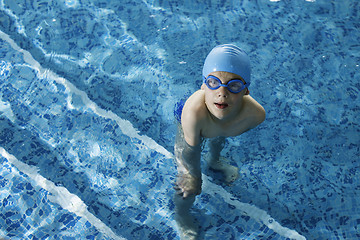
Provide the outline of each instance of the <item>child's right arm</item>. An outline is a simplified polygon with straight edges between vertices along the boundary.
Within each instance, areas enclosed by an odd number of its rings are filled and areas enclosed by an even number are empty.
[[[190,146],[185,140],[182,133],[180,133],[181,129],[179,129],[175,145],[175,154],[178,171],[178,175],[176,185],[176,190],[178,190],[178,194],[183,196],[185,198],[190,195],[199,195],[201,192],[201,186],[202,182],[201,179],[201,175],[200,158],[201,152],[200,143],[196,146]]]
[[[199,195],[201,192],[201,183],[202,185],[201,176],[200,158],[201,152],[201,138],[200,134],[202,123],[198,120],[202,117],[197,108],[192,105],[192,101],[186,102],[184,107],[181,120],[182,124],[179,126],[175,145],[175,155],[179,173],[177,181],[177,186],[178,194],[182,195],[185,198],[190,195]]]

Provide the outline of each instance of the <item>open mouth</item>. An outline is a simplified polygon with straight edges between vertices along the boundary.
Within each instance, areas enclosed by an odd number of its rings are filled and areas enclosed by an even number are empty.
[[[228,107],[228,104],[224,103],[215,103],[215,106],[220,109],[224,109]]]

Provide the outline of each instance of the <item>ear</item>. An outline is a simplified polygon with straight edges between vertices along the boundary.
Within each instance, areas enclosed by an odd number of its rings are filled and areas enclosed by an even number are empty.
[[[203,83],[201,86],[201,90],[205,90],[206,85]]]
[[[247,88],[245,94],[246,95],[250,95],[250,92]]]

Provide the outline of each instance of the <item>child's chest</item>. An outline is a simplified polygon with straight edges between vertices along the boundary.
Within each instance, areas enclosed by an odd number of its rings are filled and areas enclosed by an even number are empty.
[[[249,130],[249,124],[248,124],[246,119],[240,119],[242,120],[235,121],[227,124],[221,125],[213,123],[210,123],[203,127],[201,132],[201,136],[207,138],[212,138],[220,136],[225,137],[232,137],[240,135],[248,130]]]

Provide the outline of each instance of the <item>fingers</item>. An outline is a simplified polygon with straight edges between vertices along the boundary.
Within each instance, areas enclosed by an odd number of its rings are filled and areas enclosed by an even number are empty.
[[[176,194],[183,197],[183,199],[184,199],[190,196],[195,195],[199,195],[201,192],[201,190],[196,192],[192,191],[189,191],[176,187],[173,188],[176,190]]]
[[[190,192],[185,190],[181,188],[177,185],[176,184],[173,188],[176,190],[176,194],[183,197],[183,199],[187,198],[190,194],[191,196]]]
[[[179,177],[178,177],[177,181],[174,185],[173,187],[176,191],[176,194],[182,196],[184,199],[190,196],[195,195],[199,195],[201,192],[201,178],[200,180],[190,175],[183,175]]]
[[[173,187],[175,191],[176,189],[176,194],[182,196],[183,196],[184,199],[184,194],[185,190],[177,185],[176,183],[174,187]]]

